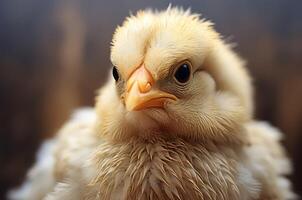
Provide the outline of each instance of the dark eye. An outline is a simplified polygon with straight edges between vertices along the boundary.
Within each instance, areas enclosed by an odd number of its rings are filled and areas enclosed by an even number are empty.
[[[180,65],[177,69],[174,74],[174,78],[180,83],[185,83],[189,80],[191,71],[190,66],[188,63],[184,63]]]
[[[114,76],[115,81],[118,81],[119,79],[119,74],[117,68],[114,66],[112,70],[113,78]]]

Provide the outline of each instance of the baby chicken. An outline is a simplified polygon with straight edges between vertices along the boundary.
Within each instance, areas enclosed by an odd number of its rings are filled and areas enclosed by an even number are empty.
[[[112,75],[105,86],[100,90],[95,108],[80,111],[64,127],[53,140],[43,147],[37,163],[29,173],[27,182],[18,190],[13,191],[8,195],[13,199],[62,199],[66,200],[85,199],[119,200],[150,199],[258,200],[271,200],[294,199],[295,195],[291,190],[290,182],[284,176],[290,173],[290,164],[279,141],[281,136],[280,132],[266,123],[253,120],[253,106],[251,81],[242,61],[214,30],[211,23],[200,18],[200,16],[181,9],[170,7],[163,12],[140,11],[134,16],[127,18],[123,25],[117,28],[112,40],[111,59],[113,66]]]

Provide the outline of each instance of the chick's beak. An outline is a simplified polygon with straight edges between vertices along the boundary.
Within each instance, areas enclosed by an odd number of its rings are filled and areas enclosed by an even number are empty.
[[[125,100],[125,104],[128,111],[134,111],[141,110],[149,108],[163,108],[166,101],[173,101],[177,100],[177,97],[173,95],[154,88],[154,80],[150,72],[146,69],[144,65],[142,66],[135,70],[131,75],[127,81],[126,85]]]

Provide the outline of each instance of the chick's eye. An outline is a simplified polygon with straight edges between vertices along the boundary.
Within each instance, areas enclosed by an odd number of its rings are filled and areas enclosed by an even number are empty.
[[[180,83],[185,83],[189,80],[191,71],[190,68],[189,64],[188,63],[184,63],[180,65],[177,69],[174,74],[174,78]]]
[[[118,81],[119,79],[119,74],[117,68],[114,66],[112,70],[113,78],[114,76],[115,81]]]

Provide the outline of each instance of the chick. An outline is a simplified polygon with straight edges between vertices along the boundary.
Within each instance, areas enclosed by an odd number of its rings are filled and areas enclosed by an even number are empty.
[[[21,189],[10,193],[12,199],[101,199],[105,200],[118,199],[190,199],[219,200],[271,200],[294,199],[295,195],[291,190],[290,182],[284,177],[291,172],[290,164],[279,141],[281,137],[280,132],[266,123],[253,120],[253,105],[251,80],[245,68],[244,63],[222,39],[209,22],[201,19],[199,15],[180,9],[170,7],[163,12],[140,11],[134,16],[130,16],[114,33],[111,50],[111,60],[114,67],[107,83],[99,92],[95,108],[81,111],[61,130],[51,143],[51,147],[42,158],[50,158],[48,164],[37,163],[28,175],[28,180]]]

